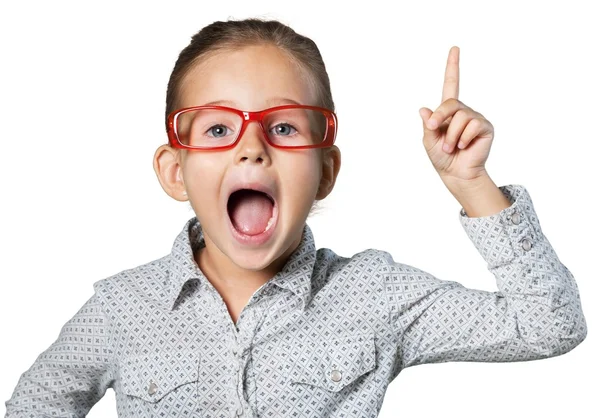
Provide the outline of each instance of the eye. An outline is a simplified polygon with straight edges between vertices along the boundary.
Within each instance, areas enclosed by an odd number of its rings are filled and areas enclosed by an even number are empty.
[[[292,134],[294,132],[289,132],[289,130],[293,130],[293,131],[297,132],[295,128],[291,125],[287,123],[281,123],[272,128],[278,136],[279,135],[288,136]]]
[[[206,131],[208,132],[216,135],[209,135],[217,138],[221,138],[227,135],[227,131],[228,129],[225,125],[219,124],[211,127]]]

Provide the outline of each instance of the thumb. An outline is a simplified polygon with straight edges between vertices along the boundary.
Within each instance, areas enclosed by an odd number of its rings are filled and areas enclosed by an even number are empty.
[[[435,129],[429,129],[427,126],[427,122],[432,115],[433,111],[426,107],[419,108],[419,114],[422,120],[422,123],[424,135],[423,140],[425,144],[428,148],[434,145],[438,137],[439,131],[438,132],[439,127]]]

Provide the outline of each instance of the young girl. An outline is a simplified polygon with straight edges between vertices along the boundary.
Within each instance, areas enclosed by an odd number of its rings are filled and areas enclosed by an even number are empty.
[[[95,293],[62,329],[58,338],[22,375],[7,406],[7,417],[84,416],[110,387],[115,391],[119,417],[199,416],[204,417],[377,417],[389,383],[405,368],[421,364],[454,361],[509,362],[548,358],[569,352],[586,338],[587,329],[575,280],[543,234],[529,194],[522,185],[496,186],[484,169],[493,138],[493,127],[484,117],[458,100],[458,48],[450,49],[441,104],[435,111],[422,107],[423,145],[440,178],[461,205],[460,222],[497,280],[498,292],[469,289],[457,282],[441,280],[423,270],[393,260],[387,252],[370,249],[345,259],[329,249],[316,249],[306,219],[313,205],[331,194],[341,165],[340,151],[334,143],[338,125],[325,66],[315,43],[279,22],[251,19],[213,23],[200,31],[180,54],[168,84],[166,121],[169,143],[156,149],[153,167],[166,194],[179,201],[189,201],[196,215],[185,224],[168,255],[94,283]]]

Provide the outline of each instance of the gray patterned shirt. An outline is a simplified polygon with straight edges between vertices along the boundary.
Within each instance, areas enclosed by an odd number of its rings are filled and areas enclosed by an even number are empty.
[[[377,417],[389,383],[405,368],[421,364],[453,361],[508,362],[542,359],[567,353],[583,341],[588,332],[576,283],[570,271],[560,261],[542,231],[527,189],[519,184],[499,187],[512,206],[487,217],[469,218],[461,208],[459,218],[462,226],[494,275],[499,291],[491,292],[467,288],[457,282],[441,280],[420,269],[395,261],[384,251],[369,249],[346,259],[327,249],[316,250],[310,228],[305,225],[301,242],[281,271],[254,293],[234,324],[223,300],[195,263],[193,253],[204,245],[201,227],[195,217],[187,222],[168,255],[93,283],[96,292],[63,327],[57,340],[23,373],[7,406],[7,417],[83,417],[110,387],[115,390],[118,417]]]

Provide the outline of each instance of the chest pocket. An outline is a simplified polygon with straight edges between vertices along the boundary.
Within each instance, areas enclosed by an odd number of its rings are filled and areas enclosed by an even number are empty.
[[[289,373],[292,384],[307,384],[317,386],[333,392],[338,392],[368,372],[374,369],[376,364],[376,358],[374,334],[345,335],[318,342],[302,342],[290,348],[291,367]]]
[[[199,352],[188,351],[182,352],[161,351],[156,353],[143,356],[128,357],[123,359],[119,364],[121,385],[123,393],[154,403],[159,401],[169,393],[181,386],[190,384],[198,381],[199,371]],[[197,385],[193,384],[191,395],[196,396]]]

